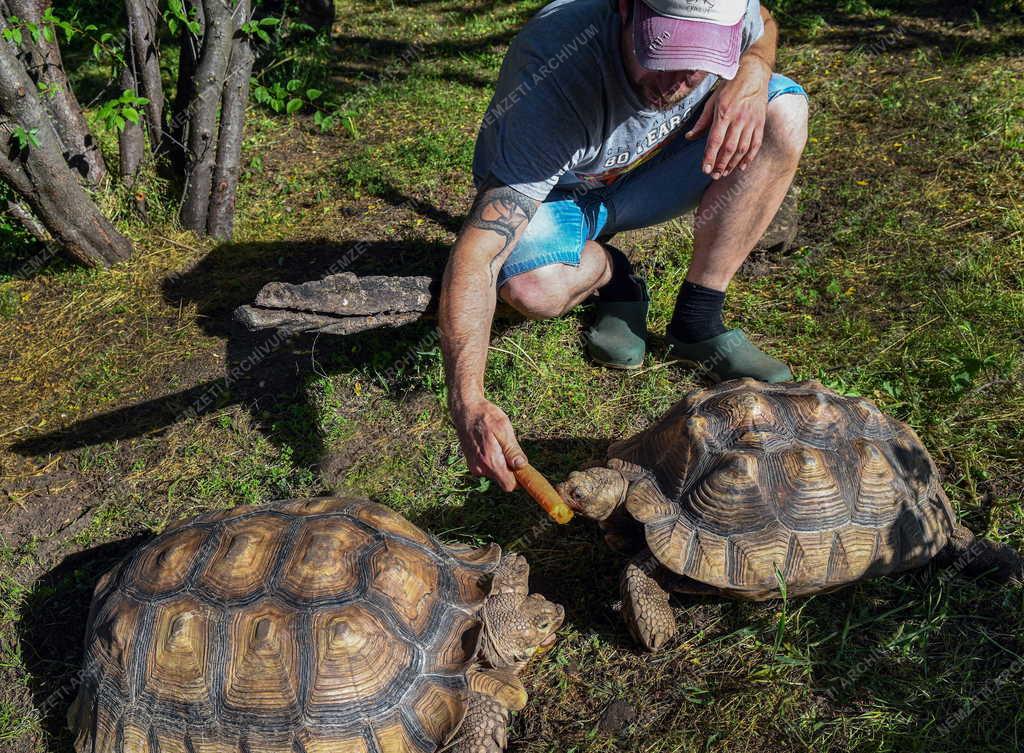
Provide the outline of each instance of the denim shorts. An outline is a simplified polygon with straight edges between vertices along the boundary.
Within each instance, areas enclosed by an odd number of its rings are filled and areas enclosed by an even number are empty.
[[[623,176],[608,187],[578,191],[555,189],[539,207],[519,242],[500,270],[498,287],[512,277],[551,264],[578,266],[586,240],[613,236],[617,232],[655,225],[680,216],[696,207],[712,179],[702,171],[702,160],[706,145],[707,132],[690,142],[681,134],[649,161]],[[772,74],[769,85],[769,101],[782,94],[807,94],[799,84],[780,74]]]

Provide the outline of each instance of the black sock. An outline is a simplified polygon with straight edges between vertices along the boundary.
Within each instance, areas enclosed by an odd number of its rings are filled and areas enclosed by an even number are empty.
[[[620,250],[608,244],[603,244],[611,259],[612,267],[611,280],[598,290],[599,297],[605,301],[627,301],[640,300],[641,292],[637,285],[631,278],[633,271],[632,266],[625,254]]]
[[[685,343],[695,343],[710,339],[727,331],[722,319],[722,311],[725,297],[725,293],[690,282],[685,280],[678,294],[672,319],[668,329],[672,336]]]

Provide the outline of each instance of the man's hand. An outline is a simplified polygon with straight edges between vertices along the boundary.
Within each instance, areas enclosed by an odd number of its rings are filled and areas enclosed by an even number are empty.
[[[505,492],[513,491],[518,484],[512,471],[527,465],[527,458],[518,443],[510,420],[503,410],[484,398],[473,403],[453,408],[453,419],[470,472],[478,476],[486,476],[497,482]]]
[[[710,127],[702,170],[716,180],[729,175],[737,168],[744,171],[756,156],[762,143],[768,100],[768,85],[772,69],[759,56],[749,55],[744,57],[734,78],[719,85],[706,102],[700,117],[694,126],[685,136],[689,139],[694,139]]]

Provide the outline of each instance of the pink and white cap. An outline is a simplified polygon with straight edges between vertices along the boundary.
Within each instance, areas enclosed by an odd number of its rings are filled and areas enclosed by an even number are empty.
[[[704,70],[730,80],[736,75],[741,51],[743,22],[747,4],[746,0],[635,0],[634,43],[638,61],[643,67],[653,70]]]

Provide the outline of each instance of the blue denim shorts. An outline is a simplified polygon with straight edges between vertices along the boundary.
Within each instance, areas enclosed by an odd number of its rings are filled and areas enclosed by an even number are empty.
[[[707,135],[706,131],[701,137],[691,141],[679,135],[651,160],[623,176],[608,187],[577,192],[555,189],[539,207],[519,242],[500,270],[497,283],[499,287],[512,277],[551,264],[579,265],[585,242],[602,236],[609,237],[617,232],[655,225],[677,217],[696,207],[712,179],[701,170]],[[785,76],[773,73],[769,85],[769,101],[783,94],[807,95],[801,86]]]

